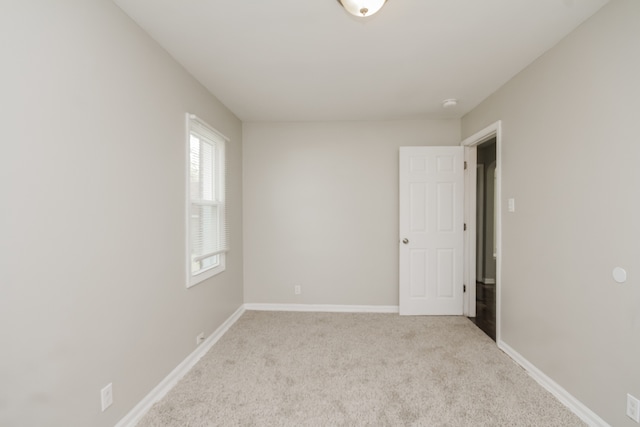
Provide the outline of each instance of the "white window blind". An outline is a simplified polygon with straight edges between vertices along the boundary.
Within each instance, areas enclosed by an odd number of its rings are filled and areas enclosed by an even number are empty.
[[[194,115],[188,115],[188,191],[189,195],[188,206],[188,253],[189,287],[224,270],[225,266],[225,254],[228,250],[228,245],[225,209],[225,144],[228,140]]]

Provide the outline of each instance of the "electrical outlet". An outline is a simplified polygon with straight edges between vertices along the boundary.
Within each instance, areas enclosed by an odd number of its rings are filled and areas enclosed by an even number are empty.
[[[295,285],[294,288],[294,294],[296,295],[300,295],[301,293],[301,286],[299,285]]]
[[[196,340],[196,345],[200,345],[204,340],[205,339],[204,332],[201,332],[201,333],[197,335]]]
[[[105,411],[108,407],[112,405],[113,401],[113,398],[112,383],[110,383],[104,387],[101,391],[101,403],[102,411]]]
[[[629,394],[627,394],[627,406],[626,415],[636,422],[640,424],[640,400]]]

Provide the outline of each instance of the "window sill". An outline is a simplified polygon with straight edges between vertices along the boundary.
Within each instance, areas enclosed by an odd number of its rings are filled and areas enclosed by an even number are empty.
[[[191,288],[200,283],[225,271],[225,264],[224,260],[221,260],[220,265],[204,271],[196,275],[190,276],[188,279],[187,288]]]

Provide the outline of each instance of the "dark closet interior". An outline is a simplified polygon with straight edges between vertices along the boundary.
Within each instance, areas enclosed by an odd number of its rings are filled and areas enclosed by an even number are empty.
[[[495,138],[478,146],[477,151],[476,225],[476,317],[471,319],[474,323],[495,341],[496,337],[496,261],[495,196],[496,146]]]

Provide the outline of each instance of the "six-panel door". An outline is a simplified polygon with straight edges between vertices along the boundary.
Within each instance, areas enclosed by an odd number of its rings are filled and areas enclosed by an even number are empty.
[[[463,311],[463,197],[464,163],[462,147],[400,147],[400,154],[400,311],[401,315],[461,315]]]

